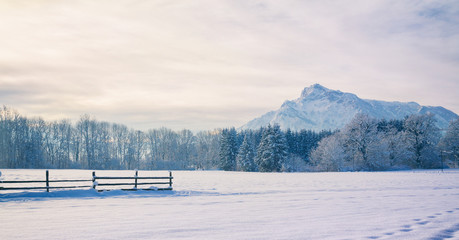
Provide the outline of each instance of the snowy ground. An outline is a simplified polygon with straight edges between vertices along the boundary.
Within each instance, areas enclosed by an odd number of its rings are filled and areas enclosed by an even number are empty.
[[[253,173],[200,171],[190,172],[174,172],[174,191],[162,192],[129,192],[115,191],[99,193],[91,190],[82,190],[24,193],[0,193],[0,239],[459,239],[459,170],[448,170],[443,173],[439,171],[426,171],[335,173]],[[44,170],[2,170],[4,180],[43,178]],[[90,178],[92,171],[72,170],[50,170],[51,177],[64,176],[75,178]],[[139,173],[165,176],[168,172],[141,172]],[[98,171],[98,175],[103,175],[103,171]]]

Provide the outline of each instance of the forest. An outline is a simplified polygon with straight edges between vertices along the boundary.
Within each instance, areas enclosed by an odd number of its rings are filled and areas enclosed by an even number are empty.
[[[0,168],[118,169],[179,170],[211,170],[272,172],[289,171],[372,171],[402,169],[423,168],[458,167],[459,157],[459,120],[452,121],[448,129],[443,130],[436,128],[433,115],[411,115],[402,120],[384,120],[374,119],[364,115],[358,115],[341,130],[315,132],[308,130],[295,131],[283,130],[277,125],[269,126],[255,130],[237,130],[233,128],[218,129],[194,133],[189,130],[174,131],[167,128],[152,129],[145,131],[132,129],[122,124],[99,121],[88,115],[82,115],[76,123],[66,119],[57,121],[46,121],[41,118],[27,118],[11,108],[4,106],[0,111]]]
[[[0,111],[0,168],[15,168],[102,169],[112,170],[123,169],[136,169],[161,170],[165,169],[198,170],[220,169],[227,170],[258,170],[254,169],[224,166],[223,162],[226,154],[227,140],[233,141],[231,148],[235,148],[234,155],[246,139],[250,139],[253,146],[258,146],[264,129],[236,132],[235,128],[225,129],[218,129],[194,133],[189,130],[174,131],[167,128],[151,129],[147,131],[141,131],[129,128],[122,124],[99,121],[88,115],[82,115],[76,123],[66,120],[48,122],[40,118],[26,118],[13,109],[4,106]],[[322,137],[331,134],[326,132],[317,134],[311,131],[302,131],[297,133],[287,132],[300,147],[288,154],[302,156],[302,162],[306,163],[310,151]]]

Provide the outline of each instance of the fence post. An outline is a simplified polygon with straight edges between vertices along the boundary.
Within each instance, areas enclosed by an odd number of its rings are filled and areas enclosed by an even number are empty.
[[[95,179],[96,181],[95,171],[92,172],[92,178],[93,176],[92,181],[93,184],[92,185],[94,186],[92,186],[94,190],[95,188],[96,190]]]
[[[49,170],[46,170],[46,187],[48,193],[49,191]]]
[[[172,188],[172,173],[173,172],[169,171],[169,188]]]
[[[137,183],[138,179],[137,181],[138,174],[138,172],[136,169],[135,174],[135,187],[133,188],[137,189]]]

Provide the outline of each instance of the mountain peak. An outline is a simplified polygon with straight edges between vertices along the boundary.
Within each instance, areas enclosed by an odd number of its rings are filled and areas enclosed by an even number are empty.
[[[304,88],[301,95],[302,98],[309,97],[313,96],[322,95],[325,93],[330,92],[331,90],[319,84],[314,84],[309,87]]]
[[[388,102],[382,101],[361,99],[352,93],[347,93],[336,90],[331,90],[319,84],[313,84],[302,91],[300,98],[290,101],[285,101],[279,109],[265,114],[249,122],[240,128],[245,129],[254,129],[271,124],[278,124],[284,129],[289,128],[293,130],[309,129],[317,131],[328,129],[340,129],[353,119],[356,114],[363,113],[375,118],[388,120],[393,119],[403,119],[405,116],[413,114],[422,114],[428,112],[434,113],[439,128],[447,128],[449,121],[456,119],[458,115],[444,108],[423,106],[413,102],[408,103],[396,102]]]
[[[326,88],[323,86],[317,83],[312,85],[308,88],[311,88],[324,90],[328,90],[328,88]]]

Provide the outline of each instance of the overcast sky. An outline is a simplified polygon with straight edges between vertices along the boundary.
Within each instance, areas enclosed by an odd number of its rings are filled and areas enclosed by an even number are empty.
[[[2,0],[0,4],[0,105],[6,105],[29,117],[40,116],[47,120],[69,118],[75,121],[83,114],[90,114],[99,120],[126,124],[130,127],[143,130],[162,126],[174,129],[208,130],[221,127],[240,126],[268,111],[277,109],[284,101],[298,98],[303,88],[318,83],[328,88],[357,94],[360,98],[390,101],[415,101],[422,105],[442,106],[459,114],[459,1],[395,1],[361,0],[339,1],[269,0],[265,1],[237,0],[66,0]]]

